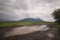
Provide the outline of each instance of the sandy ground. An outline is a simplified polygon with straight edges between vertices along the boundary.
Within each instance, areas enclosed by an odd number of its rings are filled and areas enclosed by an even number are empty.
[[[6,30],[6,28],[2,30],[0,30],[0,40],[58,40],[60,39],[56,39],[55,35],[56,37],[56,28],[50,25],[34,25],[32,26],[25,26],[13,28],[7,28]]]

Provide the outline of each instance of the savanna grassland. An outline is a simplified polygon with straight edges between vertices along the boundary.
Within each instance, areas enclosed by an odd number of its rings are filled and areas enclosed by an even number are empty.
[[[60,40],[59,36],[60,37],[58,34],[60,34],[60,25],[56,23],[52,22],[0,22],[0,39],[3,40]],[[26,28],[26,26],[30,27],[31,26],[32,27],[36,25],[39,25],[37,26],[42,25],[47,25],[47,27],[51,28],[47,31],[38,31],[27,34],[23,35],[17,35],[9,37],[3,37],[4,34],[5,36],[5,33],[11,31],[11,29],[17,27],[21,27],[25,26]],[[49,35],[53,37],[54,35],[54,38],[52,38],[46,35]],[[57,28],[57,32],[56,30]],[[55,28],[56,28],[56,29],[55,30]],[[28,29],[27,28],[27,30],[28,30]],[[16,32],[16,31],[15,30],[15,32]],[[51,33],[51,34],[50,35],[50,33]],[[56,33],[57,33],[57,34],[56,35]]]
[[[19,26],[24,26],[29,25],[27,26],[32,25],[51,25],[57,28],[59,33],[60,33],[60,25],[58,23],[52,22],[0,22],[0,27],[4,27],[3,28],[8,27],[12,27],[16,26],[14,27]]]
[[[28,25],[36,25],[47,24],[54,24],[54,22],[0,22],[0,27],[9,26],[20,26],[23,25],[21,26]]]

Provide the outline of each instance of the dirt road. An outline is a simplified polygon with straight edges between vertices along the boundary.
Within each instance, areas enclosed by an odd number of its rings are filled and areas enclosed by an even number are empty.
[[[56,28],[52,26],[52,28],[50,24],[50,26],[48,25],[34,25],[32,26],[24,26],[20,27],[12,28],[1,30],[0,29],[0,33],[1,37],[0,35],[0,40],[57,40],[55,39],[56,33]]]

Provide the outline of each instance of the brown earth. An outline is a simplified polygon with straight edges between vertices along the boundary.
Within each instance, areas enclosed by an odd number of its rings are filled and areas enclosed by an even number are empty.
[[[47,25],[50,29],[46,31],[37,31],[30,33],[21,35],[17,35],[8,37],[4,37],[5,33],[9,31],[11,31],[11,27],[4,28],[0,28],[0,40],[60,40],[59,36],[57,34],[57,30],[54,26],[50,25]],[[13,28],[14,28],[14,27],[13,26]]]

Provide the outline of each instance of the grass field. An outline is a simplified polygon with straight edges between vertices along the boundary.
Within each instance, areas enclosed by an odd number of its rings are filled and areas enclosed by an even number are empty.
[[[52,22],[0,22],[0,27],[4,26],[2,27],[7,26],[20,26],[23,25],[21,26],[26,25],[35,25],[46,24],[50,24],[48,23],[52,24]]]
[[[19,26],[31,25],[39,25],[46,24],[46,25],[50,24],[54,26],[58,29],[58,33],[60,34],[60,25],[56,23],[52,22],[0,22],[0,27],[4,27],[2,28],[7,27]]]
[[[0,27],[8,27],[19,26],[31,25],[40,25],[44,24],[48,25],[49,24],[53,25],[57,28],[59,33],[60,33],[60,25],[56,23],[52,22],[0,22]]]

